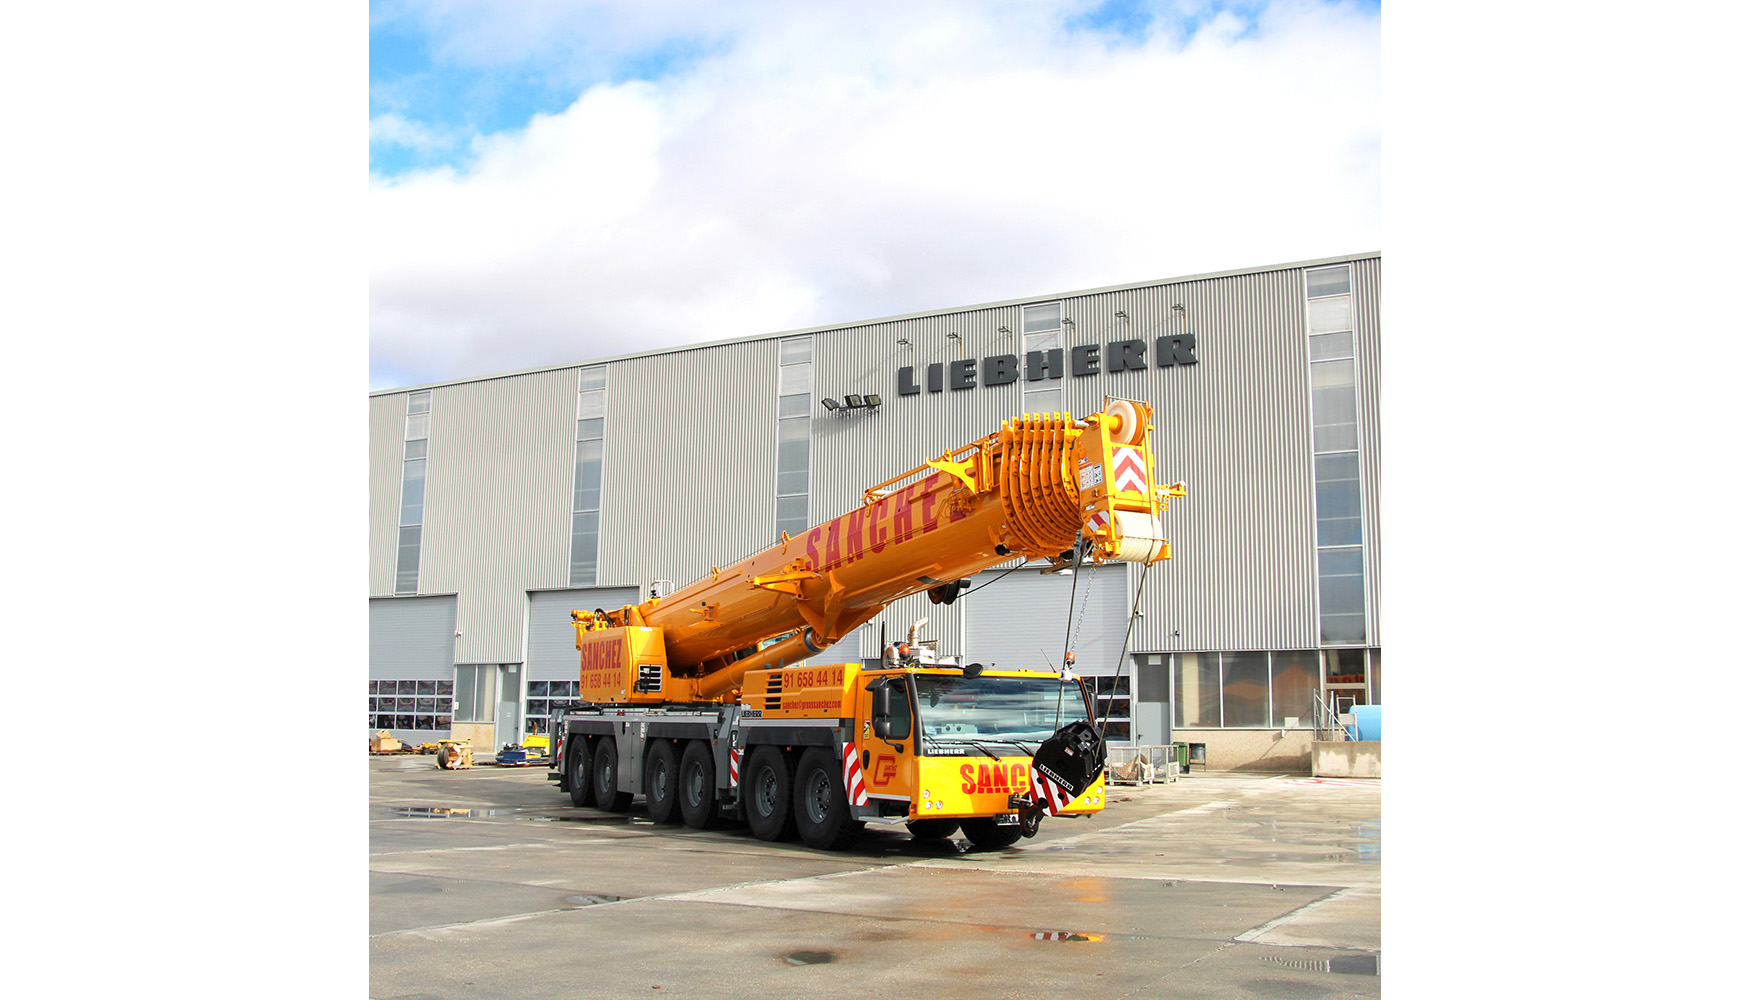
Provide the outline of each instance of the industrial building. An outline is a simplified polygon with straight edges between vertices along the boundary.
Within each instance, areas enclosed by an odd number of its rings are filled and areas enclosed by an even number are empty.
[[[1187,486],[1162,519],[1174,556],[1149,568],[1129,563],[1086,569],[1075,579],[1018,563],[981,575],[952,606],[907,597],[809,663],[875,659],[882,627],[895,639],[919,618],[940,652],[1005,666],[1056,667],[1068,639],[1081,675],[1096,678],[1109,740],[1136,745],[1202,742],[1211,768],[1304,769],[1320,719],[1380,700],[1380,255],[1369,253],[1056,294],[603,358],[371,393],[369,404],[369,727],[417,743],[455,735],[488,749],[545,729],[552,709],[575,695],[579,675],[570,611],[617,607],[689,581],[860,503],[864,490],[1031,412],[1095,413],[1113,396],[1151,403],[1157,481]]]

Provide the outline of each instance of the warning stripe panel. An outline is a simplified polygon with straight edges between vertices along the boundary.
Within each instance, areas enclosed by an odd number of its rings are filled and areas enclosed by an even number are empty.
[[[844,778],[848,799],[853,805],[862,806],[870,802],[862,769],[855,746],[848,743],[844,748],[843,756],[844,766]]]

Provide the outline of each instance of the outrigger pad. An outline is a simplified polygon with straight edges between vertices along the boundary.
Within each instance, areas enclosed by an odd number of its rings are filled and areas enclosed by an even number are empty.
[[[1043,777],[1063,790],[1070,799],[1078,796],[1090,786],[1100,774],[1106,762],[1106,745],[1096,729],[1087,722],[1078,721],[1067,724],[1042,743],[1033,758],[1033,766]]]

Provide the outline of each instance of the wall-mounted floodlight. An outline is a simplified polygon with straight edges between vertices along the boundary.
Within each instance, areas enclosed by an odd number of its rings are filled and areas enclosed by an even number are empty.
[[[856,394],[849,394],[844,397],[844,404],[846,408],[853,409],[861,408],[865,405],[863,396]]]
[[[908,347],[912,346],[911,341],[907,338],[901,337],[896,342],[898,345]]]
[[[1127,312],[1123,310],[1120,310],[1115,313],[1115,317],[1124,320],[1128,321],[1129,319]]]
[[[863,397],[864,401],[864,406],[871,409],[880,406],[882,401],[880,396],[876,394],[868,394]]]
[[[824,396],[821,400],[822,405],[830,412],[835,412],[840,408],[840,404],[835,400]]]

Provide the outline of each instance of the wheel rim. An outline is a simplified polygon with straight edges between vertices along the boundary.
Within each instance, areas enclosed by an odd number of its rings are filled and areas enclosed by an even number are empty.
[[[824,823],[828,818],[833,790],[829,777],[823,771],[815,770],[810,775],[804,798],[805,808],[811,822],[817,824]]]
[[[691,807],[696,807],[701,801],[703,797],[704,778],[703,767],[696,763],[684,774],[683,787],[686,802]]]
[[[652,780],[652,788],[653,796],[658,799],[667,799],[669,791],[669,777],[667,769],[663,764],[659,763],[653,771]]]
[[[762,816],[770,816],[776,811],[777,797],[777,783],[776,774],[769,768],[761,769],[755,789],[755,803],[757,808]]]
[[[572,786],[582,789],[587,783],[588,779],[588,770],[586,766],[586,757],[581,753],[574,753],[572,759]]]

